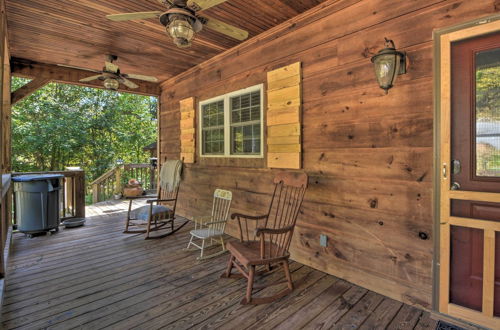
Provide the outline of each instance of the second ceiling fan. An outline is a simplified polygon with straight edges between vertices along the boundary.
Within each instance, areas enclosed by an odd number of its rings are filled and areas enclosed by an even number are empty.
[[[213,18],[198,15],[199,12],[224,2],[228,0],[155,0],[168,8],[165,12],[160,11],[142,12],[129,13],[106,15],[107,18],[114,21],[123,21],[132,20],[153,18],[157,17],[162,25],[166,27],[167,33],[172,37],[175,44],[181,48],[189,47],[195,34],[199,32],[205,27],[231,37],[238,40],[245,40],[248,36],[248,32]]]

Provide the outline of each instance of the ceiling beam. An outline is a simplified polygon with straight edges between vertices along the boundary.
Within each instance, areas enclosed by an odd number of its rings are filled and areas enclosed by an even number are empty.
[[[12,106],[32,94],[37,90],[41,88],[50,82],[50,79],[42,78],[36,78],[31,81],[25,85],[19,88],[13,92],[11,92],[11,104]]]
[[[25,78],[34,79],[46,79],[50,81],[61,83],[70,84],[88,87],[104,89],[102,81],[98,80],[84,83],[79,81],[82,79],[95,74],[94,72],[81,69],[64,67],[56,65],[46,64],[34,62],[25,59],[13,58],[11,64],[12,75]],[[159,83],[154,83],[130,79],[140,86],[136,89],[131,89],[120,84],[119,92],[123,92],[151,96],[159,96],[160,92]]]

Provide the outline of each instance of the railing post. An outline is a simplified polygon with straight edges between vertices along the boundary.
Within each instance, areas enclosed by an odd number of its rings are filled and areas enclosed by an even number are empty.
[[[98,202],[99,201],[100,185],[98,184],[93,184],[92,187],[92,192],[93,202],[94,204]]]
[[[116,194],[120,194],[122,190],[121,178],[122,174],[122,170],[121,166],[117,166],[115,170],[115,189],[114,193]]]
[[[150,166],[150,189],[155,189],[156,187],[155,180],[155,168],[151,163]]]

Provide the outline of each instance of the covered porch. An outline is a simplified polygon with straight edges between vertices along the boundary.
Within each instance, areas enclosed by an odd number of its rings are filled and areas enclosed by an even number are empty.
[[[467,328],[500,329],[500,150],[497,131],[482,132],[496,143],[474,141],[477,122],[498,127],[500,120],[498,107],[483,106],[484,117],[476,118],[475,79],[491,69],[492,84],[483,88],[497,103],[500,66],[500,5],[498,0],[262,0],[198,0],[207,9],[197,6],[197,0],[33,0],[0,0],[1,115],[0,120],[1,221],[0,288],[4,328],[72,328],[228,328],[295,328],[432,329],[440,318]],[[277,173],[290,172],[306,176],[307,188],[288,240],[294,291],[272,303],[256,306],[240,305],[246,281],[219,278],[227,260],[227,254],[198,264],[195,253],[181,250],[187,245],[191,225],[162,240],[145,241],[142,235],[123,235],[126,202],[109,201],[81,209],[88,221],[85,227],[27,241],[12,229],[11,106],[51,81],[157,97],[158,138],[155,149],[159,168],[169,160],[182,160],[176,215],[188,219],[210,213],[216,188],[231,192],[231,212],[258,218],[268,210]],[[114,194],[121,167],[94,181],[93,202]],[[373,60],[384,51],[394,55],[389,69],[375,77]],[[466,42],[484,41],[476,73],[475,58],[459,58],[477,47]],[[482,163],[486,170],[474,174],[477,146],[489,156]],[[25,86],[11,92],[11,76],[32,79]],[[239,236],[236,221],[229,221],[225,233],[230,241]],[[188,29],[181,47],[172,27]],[[261,279],[260,285],[282,277],[278,269]],[[452,78],[468,73],[465,87],[452,82]],[[456,118],[454,101],[469,106]],[[457,163],[451,146],[460,146],[463,159]],[[451,50],[464,42],[468,52]],[[81,193],[74,204],[83,206]],[[457,64],[457,57],[473,69]],[[275,288],[257,292],[267,296]],[[471,134],[461,134],[457,124]]]
[[[22,234],[15,234],[8,268],[9,280],[2,310],[3,329],[102,329],[155,329],[159,328],[178,329],[216,329],[288,329],[297,328],[314,329],[345,328],[378,329],[434,329],[437,321],[430,319],[430,313],[383,296],[297,262],[291,263],[292,277],[296,287],[293,293],[272,304],[253,306],[240,304],[246,283],[243,279],[220,279],[228,254],[201,262],[195,260],[196,252],[183,251],[188,241],[191,225],[172,237],[159,241],[144,240],[142,235],[123,235],[125,211],[128,206],[124,201],[110,201],[88,206],[86,212],[88,221],[84,228],[63,229],[56,235],[35,237],[27,241]],[[277,279],[282,274],[272,273],[255,284],[264,284]],[[264,290],[279,290],[281,287],[272,287]]]

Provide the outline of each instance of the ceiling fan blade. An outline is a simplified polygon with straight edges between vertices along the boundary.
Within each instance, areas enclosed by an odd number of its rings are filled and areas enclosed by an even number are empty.
[[[228,0],[188,0],[187,5],[187,6],[191,8],[195,8],[199,11],[207,9],[227,1]]]
[[[158,80],[156,77],[143,75],[137,74],[124,74],[123,77],[128,78],[134,79],[151,82],[158,82]]]
[[[96,76],[92,76],[78,80],[81,82],[88,82],[99,79],[103,75],[94,75]]]
[[[119,21],[136,20],[152,18],[156,18],[160,16],[162,13],[161,11],[153,11],[149,12],[139,12],[131,13],[115,14],[107,15],[106,18],[113,21]]]
[[[122,83],[129,88],[134,89],[138,88],[139,86],[133,82],[123,77],[122,77],[118,80]]]
[[[105,65],[106,71],[110,72],[117,73],[119,69],[119,66],[111,62],[107,61],[105,61]]]
[[[57,64],[57,66],[68,68],[81,70],[86,71],[98,73],[102,73],[100,72],[102,71],[93,69],[79,67],[75,66],[68,65],[62,64]]]
[[[218,32],[229,36],[238,40],[244,40],[248,38],[248,32],[213,18],[208,17],[204,16],[207,21],[204,25],[208,28]]]

